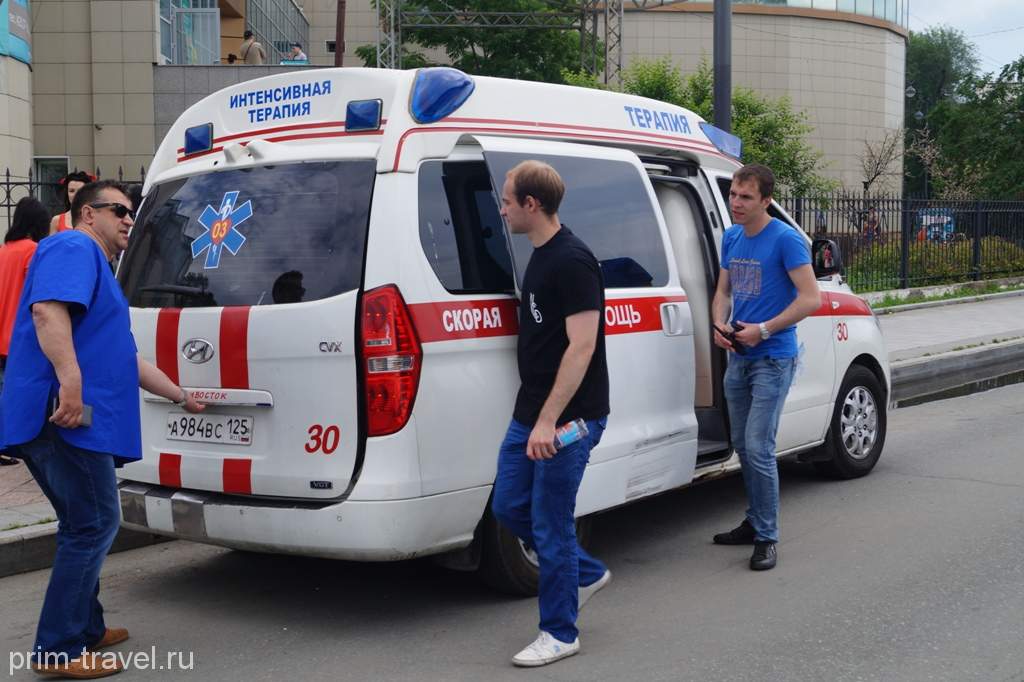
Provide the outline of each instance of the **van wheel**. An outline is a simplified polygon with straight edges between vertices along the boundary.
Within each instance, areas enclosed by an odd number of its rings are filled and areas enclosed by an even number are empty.
[[[814,465],[818,471],[831,477],[849,479],[860,477],[869,473],[877,462],[884,446],[887,422],[885,398],[879,381],[871,371],[860,365],[852,365],[848,371],[838,393],[830,426],[823,449],[830,457],[824,461],[815,461]]]
[[[480,565],[478,572],[483,582],[495,589],[508,594],[519,596],[533,596],[537,595],[539,576],[539,566],[536,553],[497,521],[488,507],[483,524],[483,548]],[[589,543],[591,524],[589,517],[576,518],[576,532],[578,541],[583,547]]]

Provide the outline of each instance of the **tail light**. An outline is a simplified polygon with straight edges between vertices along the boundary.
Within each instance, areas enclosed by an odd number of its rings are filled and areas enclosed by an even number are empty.
[[[422,357],[421,347],[406,305],[396,285],[386,285],[364,293],[362,309],[362,330],[366,400],[369,436],[380,436],[394,433],[402,429],[411,415],[418,387]]]

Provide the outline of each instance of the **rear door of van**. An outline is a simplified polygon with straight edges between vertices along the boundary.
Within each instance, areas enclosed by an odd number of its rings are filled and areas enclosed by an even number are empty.
[[[360,159],[232,169],[168,181],[151,187],[118,274],[131,307],[133,328],[140,354],[208,405],[204,412],[190,415],[175,404],[141,391],[144,459],[123,469],[122,478],[164,486],[229,494],[327,500],[343,496],[353,482],[365,441],[360,415],[358,321],[370,204],[375,178],[375,160]]]
[[[497,195],[501,192],[507,172],[518,163],[531,158],[551,164],[560,174],[567,189],[558,213],[560,220],[594,252],[603,271],[606,297],[604,315],[612,410],[603,440],[594,452],[576,504],[579,515],[691,482],[697,455],[698,433],[694,404],[694,349],[692,320],[671,252],[667,231],[652,187],[638,157],[628,150],[544,141],[478,137]],[[512,253],[519,283],[533,249],[524,236],[511,236]]]

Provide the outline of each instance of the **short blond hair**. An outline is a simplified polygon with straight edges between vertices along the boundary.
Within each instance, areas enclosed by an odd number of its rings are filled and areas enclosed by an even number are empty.
[[[547,163],[535,160],[526,160],[518,164],[508,172],[507,178],[512,182],[517,203],[521,206],[525,203],[527,197],[532,196],[540,205],[545,214],[552,215],[556,213],[565,194],[565,185],[557,171]]]

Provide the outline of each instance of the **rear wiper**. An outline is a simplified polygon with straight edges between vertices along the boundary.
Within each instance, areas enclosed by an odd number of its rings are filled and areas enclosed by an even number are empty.
[[[189,296],[197,298],[210,297],[211,293],[201,288],[182,285],[156,285],[140,288],[141,292],[171,293],[173,294]]]

